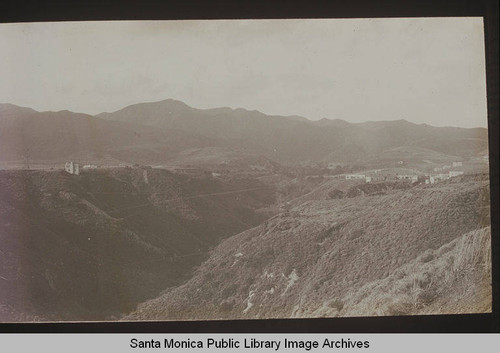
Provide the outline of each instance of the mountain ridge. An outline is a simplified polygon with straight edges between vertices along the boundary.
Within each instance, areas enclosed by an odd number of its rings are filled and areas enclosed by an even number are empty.
[[[276,162],[295,162],[307,160],[318,161],[329,155],[334,156],[337,160],[357,158],[378,153],[383,149],[407,144],[430,148],[442,152],[463,157],[474,155],[487,147],[487,128],[436,127],[429,125],[416,124],[403,119],[391,121],[381,121],[357,123],[351,123],[341,119],[324,119],[317,121],[312,121],[302,117],[267,115],[260,112],[243,109],[215,108],[206,110],[193,108],[178,101],[165,100],[158,102],[128,106],[120,111],[97,116],[120,121],[133,121],[141,117],[144,123],[158,127],[177,128],[181,130],[195,132],[199,135],[215,138],[239,139],[246,147],[259,148],[259,152],[269,158],[277,158]],[[175,111],[175,118],[171,120],[169,107],[172,102],[176,109],[182,106],[184,110]],[[311,146],[312,141],[323,146]],[[351,155],[351,149],[360,150]],[[122,114],[126,110],[135,114]]]
[[[341,119],[313,121],[297,116],[277,116],[239,108],[235,109],[226,107],[206,109],[195,109],[178,100],[169,99],[158,102],[134,104],[111,113],[102,113],[95,116],[67,111],[43,112],[8,104],[0,105],[0,161],[32,159],[51,160],[83,159],[91,160],[108,158],[123,163],[168,164],[169,159],[178,158],[182,151],[191,148],[225,148],[261,156],[281,164],[322,163],[352,163],[374,159],[385,150],[401,146],[415,146],[462,158],[478,156],[488,149],[486,128],[433,127],[429,125],[415,124],[405,120],[355,123],[351,123]]]

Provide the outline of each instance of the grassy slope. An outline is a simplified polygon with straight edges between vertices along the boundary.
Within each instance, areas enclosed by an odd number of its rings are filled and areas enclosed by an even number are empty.
[[[0,176],[0,287],[0,321],[30,320],[34,318],[76,320],[103,319],[131,310],[138,302],[157,295],[164,288],[181,283],[206,256],[206,251],[223,239],[259,224],[264,216],[253,211],[274,202],[270,189],[252,190],[263,185],[250,180],[237,180],[221,182],[205,176],[191,177],[176,175],[163,170],[143,169],[117,169],[87,172],[79,176],[71,176],[63,172],[19,171],[1,171]],[[230,193],[240,189],[253,189],[243,193]],[[197,195],[207,193],[216,195],[192,198]]]
[[[490,226],[481,229],[472,231],[457,238],[435,250],[429,249],[417,258],[399,268],[386,278],[370,282],[357,291],[348,293],[342,300],[334,302],[327,302],[313,314],[323,316],[392,315],[430,314],[445,314],[491,312],[492,307],[491,276],[491,235]]]
[[[194,277],[182,286],[164,292],[162,296],[142,304],[127,319],[194,319],[300,317],[323,315],[338,315],[346,300],[370,283],[384,279],[388,281],[405,264],[411,263],[427,252],[432,252],[464,235],[489,225],[489,185],[487,180],[470,180],[463,178],[431,186],[419,186],[404,190],[389,190],[385,195],[365,196],[328,200],[313,200],[307,201],[257,227],[225,240],[213,251],[210,257],[197,271]],[[369,306],[353,306],[346,314],[372,315],[375,311]],[[475,303],[477,296],[471,296],[468,303],[458,303],[452,311],[457,312]],[[336,312],[326,310],[325,305],[335,307]],[[436,304],[430,311],[437,311],[440,306]]]

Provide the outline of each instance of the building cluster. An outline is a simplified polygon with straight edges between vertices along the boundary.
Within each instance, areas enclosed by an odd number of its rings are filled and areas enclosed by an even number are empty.
[[[434,168],[434,172],[442,172],[437,174],[432,174],[426,175],[425,184],[433,184],[437,182],[449,179],[464,174],[464,171],[454,170],[449,169],[463,167],[463,162],[459,162],[454,162],[450,165],[443,165],[442,167],[438,167]]]
[[[434,172],[438,172],[442,171],[449,170],[456,167],[462,167],[463,165],[463,163],[461,162],[453,162],[452,165],[443,165],[442,167],[438,167],[434,168]]]
[[[398,174],[386,175],[380,174],[376,172],[369,175],[367,174],[346,174],[338,176],[347,180],[365,180],[366,183],[369,183],[379,181],[395,180],[406,181],[413,183],[422,182],[425,180],[425,184],[432,184],[455,177],[464,174],[464,171],[454,170],[450,170],[445,173],[427,174],[420,173],[416,172],[416,171],[410,174]],[[447,169],[455,167],[461,167],[463,162],[454,162],[453,165],[447,166],[443,166]]]
[[[374,174],[370,175],[360,174],[345,174],[343,177],[347,180],[365,180],[366,183],[376,182],[377,181],[386,181],[391,179],[394,180],[407,180],[413,182],[417,182],[418,180],[418,175],[414,174],[415,175],[401,175],[397,174],[397,175],[391,177],[385,176],[381,174]]]
[[[425,183],[428,184],[432,184],[445,180],[461,175],[465,174],[464,173],[463,171],[450,171],[447,173],[434,174],[426,175],[426,178]]]

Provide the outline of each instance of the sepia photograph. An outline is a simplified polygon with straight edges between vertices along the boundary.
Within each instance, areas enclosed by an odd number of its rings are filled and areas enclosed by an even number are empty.
[[[100,321],[110,322],[372,317],[492,313],[492,270],[490,190],[484,25],[482,17],[419,17],[405,18],[119,21],[0,23],[0,323]]]

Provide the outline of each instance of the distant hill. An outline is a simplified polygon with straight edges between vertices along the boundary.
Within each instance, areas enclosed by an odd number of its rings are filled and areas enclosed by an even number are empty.
[[[246,147],[257,153],[262,154],[279,162],[316,161],[320,160],[339,161],[361,160],[371,158],[384,150],[401,146],[415,146],[458,157],[474,156],[487,148],[487,129],[480,128],[474,129],[435,127],[423,124],[419,125],[403,120],[354,124],[338,119],[332,120],[324,119],[314,122],[301,117],[269,116],[257,111],[250,111],[243,109],[218,108],[214,109],[196,109],[176,100],[169,99],[160,102],[136,104],[115,112],[98,114],[100,118],[119,121],[136,122],[161,128],[173,128],[207,137],[230,140],[237,145]]]
[[[489,185],[486,177],[482,180],[458,179],[431,186],[416,186],[402,190],[385,190],[383,193],[338,199],[323,199],[321,195],[304,202],[254,228],[223,241],[185,284],[168,290],[156,299],[144,303],[125,319],[156,320],[179,320],[275,318],[337,316],[403,315],[409,314],[486,312],[491,311],[491,288],[489,209]]]
[[[22,107],[7,103],[1,104],[0,102],[0,115],[3,119],[11,117],[15,117],[21,115],[25,115],[34,114],[38,112],[30,108]]]
[[[0,105],[0,162],[13,161],[21,162],[26,159],[60,161],[71,159],[94,161],[106,161],[149,164],[167,164],[172,159],[177,164],[190,164],[190,160],[182,161],[188,150],[205,148],[232,151],[232,155],[239,154],[242,160],[252,156],[264,158],[279,164],[318,163],[351,163],[373,161],[388,150],[400,147],[414,147],[421,158],[430,159],[421,153],[422,149],[452,160],[476,156],[487,152],[487,130],[481,128],[473,129],[434,127],[423,124],[417,125],[404,120],[353,124],[339,119],[333,120],[324,119],[314,122],[298,116],[269,116],[257,111],[227,108],[195,109],[182,102],[169,99],[160,102],[135,104],[112,113],[102,113],[94,117],[67,111],[53,112],[40,112],[7,104]],[[411,153],[406,157],[415,159]],[[220,163],[215,158],[211,163]]]
[[[149,126],[124,122],[109,121],[83,114],[75,113],[69,111],[49,112],[37,112],[31,109],[2,104],[0,108],[0,162],[7,161],[24,161],[27,156],[30,161],[64,161],[69,159],[98,161],[109,160],[120,162],[133,162],[152,163],[167,159],[183,148],[201,147],[214,144],[210,139],[185,132],[178,133],[174,130],[163,130]]]

